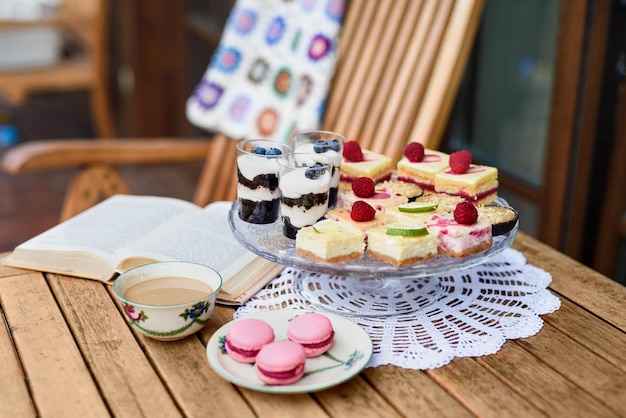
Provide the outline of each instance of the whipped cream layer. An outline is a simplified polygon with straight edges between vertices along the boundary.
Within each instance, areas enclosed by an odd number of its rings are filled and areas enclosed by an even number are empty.
[[[261,155],[249,154],[245,154],[238,157],[237,163],[238,170],[241,176],[247,180],[248,184],[254,184],[253,188],[238,182],[238,198],[249,200],[254,202],[269,201],[280,198],[281,192],[278,187],[269,187],[265,185],[268,182],[261,182],[259,176],[273,177],[277,183],[280,169],[278,162],[279,159],[284,159],[284,157],[268,157]]]
[[[300,155],[296,155],[296,161],[299,163],[304,163],[307,165],[312,165],[316,162],[320,162],[327,163],[324,161],[319,161],[314,158],[316,154],[325,156],[331,160],[333,166],[330,187],[338,187],[340,176],[340,168],[342,161],[342,155],[338,152],[328,148],[323,153],[316,153],[314,149],[314,144],[307,143],[305,144],[297,144],[294,152],[310,154],[308,159],[303,159]]]
[[[300,228],[310,225],[323,218],[328,208],[328,195],[331,175],[327,169],[317,178],[311,179],[305,176],[306,169],[298,169],[283,174],[280,179],[279,187],[282,193],[281,216],[289,218],[290,223],[295,227]],[[319,199],[320,203],[309,206],[309,202],[313,201],[314,199],[301,199],[307,195],[325,195],[325,198]],[[304,201],[297,205],[285,204],[285,200],[292,202],[299,199]]]

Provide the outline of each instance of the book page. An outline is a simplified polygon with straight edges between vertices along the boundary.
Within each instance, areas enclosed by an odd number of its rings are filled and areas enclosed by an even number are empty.
[[[187,216],[191,212],[201,210],[196,205],[179,199],[151,196],[116,195],[37,236],[16,247],[16,254],[22,249],[56,252],[80,252],[92,254],[109,262],[112,267],[129,252],[125,250],[154,229],[163,228],[170,222],[176,222],[176,218]]]
[[[168,229],[147,236],[135,246],[133,253],[136,256],[164,260],[168,259],[189,261],[209,266],[220,272],[225,282],[242,268],[257,257],[254,253],[250,252],[235,239],[228,223],[228,215],[232,202],[216,202],[209,205],[191,217],[180,219],[175,223],[171,223]]]

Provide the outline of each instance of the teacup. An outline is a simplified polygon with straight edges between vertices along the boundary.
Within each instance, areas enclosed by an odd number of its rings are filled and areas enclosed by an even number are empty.
[[[222,277],[215,269],[195,263],[171,261],[151,263],[131,269],[117,277],[113,285],[114,293],[122,305],[127,322],[144,335],[161,341],[171,341],[180,339],[199,331],[207,322],[214,308],[217,294],[222,285]]]

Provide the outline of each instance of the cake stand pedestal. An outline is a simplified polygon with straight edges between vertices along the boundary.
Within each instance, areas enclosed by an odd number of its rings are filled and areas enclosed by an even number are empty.
[[[295,289],[309,304],[318,309],[350,316],[372,316],[376,317],[406,314],[421,310],[435,303],[440,297],[443,291],[438,277],[404,278],[365,278],[357,279],[349,277],[321,275],[317,273],[304,271],[296,280]]]
[[[396,267],[364,255],[362,259],[343,263],[325,263],[312,260],[297,254],[295,250],[295,240],[287,238],[282,234],[282,222],[278,221],[271,224],[262,225],[246,223],[238,217],[238,202],[234,202],[229,213],[229,223],[235,237],[242,245],[254,253],[271,261],[301,270],[296,278],[295,288],[309,304],[316,308],[349,316],[375,317],[407,314],[422,310],[435,303],[443,293],[439,279],[442,275],[481,264],[508,248],[514,240],[519,226],[519,222],[506,234],[494,237],[492,247],[480,253],[463,258],[454,258],[441,255],[425,262],[403,267]],[[501,199],[495,203],[507,207],[506,202]]]

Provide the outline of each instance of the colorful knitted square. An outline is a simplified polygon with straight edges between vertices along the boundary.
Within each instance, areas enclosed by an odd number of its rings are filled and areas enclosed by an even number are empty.
[[[294,130],[317,129],[321,123],[329,86],[335,67],[338,37],[343,19],[346,0],[238,0],[230,14],[220,43],[203,77],[188,100],[186,112],[188,120],[195,125],[210,131],[217,131],[235,139],[254,138],[266,138],[286,142]]]

